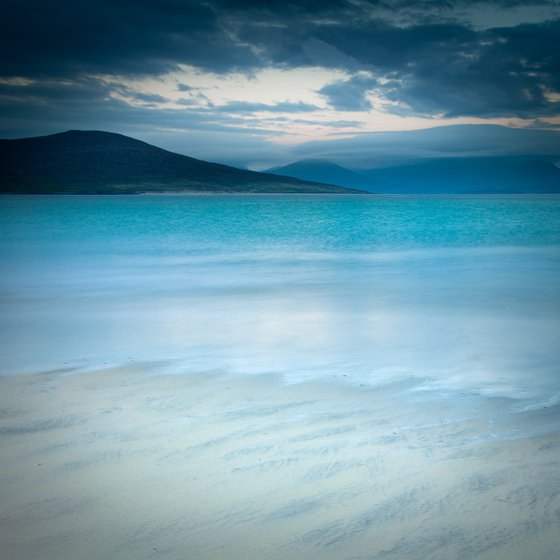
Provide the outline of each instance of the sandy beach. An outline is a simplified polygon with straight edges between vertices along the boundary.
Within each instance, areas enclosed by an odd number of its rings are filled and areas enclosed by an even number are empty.
[[[0,528],[3,556],[14,560],[111,559],[313,559],[515,559],[552,560],[558,551],[560,518],[560,433],[558,403],[523,410],[514,400],[422,391],[414,380],[375,388],[351,385],[335,376],[322,382],[285,384],[278,375],[232,376],[217,372],[162,374],[161,364],[136,365],[85,372],[72,370],[0,377]]]

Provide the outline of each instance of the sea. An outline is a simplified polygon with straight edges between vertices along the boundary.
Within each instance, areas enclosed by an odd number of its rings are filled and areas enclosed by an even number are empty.
[[[131,363],[151,363],[163,373],[221,371],[237,375],[276,373],[288,384],[322,378],[369,388],[413,379],[418,391],[461,392],[503,396],[533,406],[560,401],[560,196],[197,195],[145,195],[141,196],[3,196],[0,200],[1,231],[0,332],[2,347],[0,374],[24,373],[64,369],[85,370]]]
[[[2,557],[18,560],[155,560],[315,560],[554,560],[560,547],[560,197],[544,196],[143,195],[139,196],[4,196],[0,198],[0,537]]]

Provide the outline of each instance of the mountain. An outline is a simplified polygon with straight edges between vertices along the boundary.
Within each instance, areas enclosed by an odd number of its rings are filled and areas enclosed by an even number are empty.
[[[379,193],[463,194],[491,194],[512,193],[525,194],[560,193],[560,169],[551,162],[529,157],[472,157],[468,158],[444,158],[407,165],[367,170],[362,170],[363,174],[368,176],[373,187],[368,187]]]
[[[273,168],[264,174],[203,161],[170,152],[122,135],[98,131],[69,131],[53,135],[15,140],[0,140],[0,193],[132,194],[141,192],[332,193],[370,192],[396,194],[509,193],[560,193],[560,170],[550,152],[543,155],[488,156],[455,157],[450,154],[427,158],[408,159],[405,163],[394,163],[390,167],[358,168],[343,167],[330,159],[305,159],[286,166]],[[499,126],[487,130],[498,136],[508,133]]]
[[[444,157],[382,168],[351,170],[325,160],[304,160],[282,167],[269,170],[271,172],[313,181],[324,181],[346,187],[357,188],[381,194],[458,194],[469,193],[473,194],[512,193],[560,193],[560,169],[550,161],[542,160],[533,156],[520,156],[518,157]]]
[[[345,168],[337,164],[327,160],[317,159],[305,159],[285,166],[272,168],[265,171],[267,173],[271,173],[304,180],[338,185],[365,190],[368,185],[372,183],[370,178]]]
[[[352,193],[347,189],[337,186],[316,183],[239,169],[219,164],[206,162],[171,152],[123,135],[99,131],[80,131],[74,130],[47,136],[10,140],[0,140],[0,192],[22,194],[131,194],[145,192],[191,192],[270,193]]]

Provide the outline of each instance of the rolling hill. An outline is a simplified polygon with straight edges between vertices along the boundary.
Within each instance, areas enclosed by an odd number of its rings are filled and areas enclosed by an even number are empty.
[[[529,157],[471,157],[467,158],[446,158],[424,161],[409,165],[363,171],[369,178],[376,192],[385,193],[460,194],[543,194],[560,193],[560,169],[552,163]]]
[[[129,137],[109,132],[73,130],[47,136],[10,140],[0,140],[0,192],[19,194],[133,194],[146,192],[223,193],[322,193],[345,194],[353,192],[343,187],[317,183],[239,169],[219,164],[207,162],[170,152]]]
[[[533,156],[511,156],[507,157],[444,157],[419,161],[388,167],[351,170],[325,160],[304,160],[282,167],[269,170],[271,172],[313,181],[322,181],[328,178],[328,182],[352,188],[357,188],[381,194],[521,194],[560,193],[560,169],[550,161]]]
[[[367,190],[367,186],[371,184],[371,179],[357,172],[345,168],[337,164],[327,160],[317,159],[306,159],[284,166],[267,169],[265,172],[291,177],[303,180],[323,182],[331,184],[341,185],[352,188]]]

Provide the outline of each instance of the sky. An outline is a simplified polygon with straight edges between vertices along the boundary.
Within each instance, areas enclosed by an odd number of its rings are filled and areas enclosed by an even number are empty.
[[[193,157],[257,169],[288,162],[309,148],[377,134],[462,124],[497,124],[517,128],[560,130],[560,0],[488,0],[333,0],[267,1],[257,0],[0,0],[0,138],[16,138],[48,134],[71,129],[95,129],[123,133]]]

